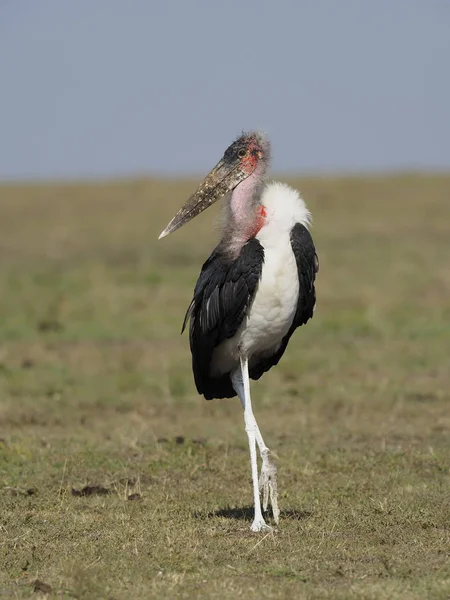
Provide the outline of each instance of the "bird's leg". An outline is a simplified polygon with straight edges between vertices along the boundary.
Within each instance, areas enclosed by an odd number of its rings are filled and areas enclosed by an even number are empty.
[[[256,441],[258,445],[262,461],[262,466],[259,481],[259,488],[262,493],[262,506],[265,513],[268,508],[269,500],[272,507],[272,511],[275,523],[278,524],[279,520],[279,514],[277,486],[277,468],[271,456],[270,450],[265,444],[255,419],[252,412],[253,421],[254,419]],[[241,375],[240,368],[232,378],[233,386],[239,397],[245,412],[246,403],[245,399],[243,381]]]
[[[276,469],[270,458],[270,451],[265,445],[252,411],[248,370],[248,360],[246,356],[240,356],[240,367],[231,376],[233,386],[239,397],[244,409],[244,420],[249,442],[254,497],[255,513],[254,520],[251,527],[252,531],[267,531],[271,528],[266,524],[262,515],[259,488],[263,489],[263,497],[266,511],[267,506],[269,490],[272,503],[275,521],[278,522],[278,516],[279,512],[276,500]],[[263,471],[261,473],[261,478],[258,485],[258,476],[256,450],[256,443],[258,444],[263,461],[263,470],[265,469],[265,473],[263,478]],[[273,477],[271,487],[269,487],[269,470],[273,473]],[[272,490],[275,494],[273,497]],[[271,465],[274,469],[270,469]]]
[[[256,435],[256,441],[258,445],[262,461],[262,465],[259,480],[259,489],[262,493],[262,508],[265,513],[268,509],[269,501],[272,508],[273,517],[276,524],[278,524],[280,511],[278,505],[277,478],[277,468],[271,456],[271,451],[265,444],[255,419]],[[245,410],[244,403],[241,398],[241,402]]]
[[[278,505],[277,476],[277,468],[271,456],[270,450],[266,447],[262,452],[260,449],[262,460],[262,464],[259,482],[259,488],[262,492],[262,502],[263,510],[266,512],[268,508],[269,500],[272,507],[273,518],[276,524],[278,524],[280,511]]]

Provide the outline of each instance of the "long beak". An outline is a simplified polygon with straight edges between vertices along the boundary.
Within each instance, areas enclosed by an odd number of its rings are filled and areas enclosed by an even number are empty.
[[[206,177],[197,190],[186,202],[162,232],[158,238],[160,239],[177,230],[214,203],[236,187],[242,181],[249,175],[243,171],[238,164],[228,164],[222,158]]]

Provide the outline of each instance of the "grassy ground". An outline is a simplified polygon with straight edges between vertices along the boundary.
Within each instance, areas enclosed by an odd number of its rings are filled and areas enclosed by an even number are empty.
[[[278,531],[268,536],[249,532],[252,499],[247,444],[238,400],[206,402],[197,396],[192,381],[187,337],[178,334],[199,268],[214,244],[213,208],[181,231],[157,243],[157,235],[196,184],[192,182],[132,182],[98,185],[0,187],[0,596],[23,598],[38,593],[70,598],[246,598],[420,599],[450,597],[450,367],[450,321],[449,216],[450,177],[408,177],[296,181],[315,217],[313,232],[321,262],[316,317],[296,334],[279,366],[252,386],[255,411],[261,430],[278,459],[282,517]]]

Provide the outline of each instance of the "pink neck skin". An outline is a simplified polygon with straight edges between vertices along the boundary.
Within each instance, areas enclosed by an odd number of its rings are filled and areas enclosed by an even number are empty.
[[[262,225],[260,223],[260,189],[265,171],[265,165],[260,164],[248,178],[238,185],[232,193],[229,208],[227,228],[228,244],[233,253],[238,253],[244,244],[257,233]]]

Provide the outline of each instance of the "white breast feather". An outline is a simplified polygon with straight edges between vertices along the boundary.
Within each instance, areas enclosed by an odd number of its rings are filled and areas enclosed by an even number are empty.
[[[278,182],[272,182],[266,185],[261,198],[261,204],[265,206],[267,215],[267,224],[260,232],[261,234],[265,227],[275,225],[280,229],[290,232],[296,223],[300,223],[308,228],[312,220],[311,214],[297,190],[284,183]]]
[[[297,308],[299,285],[296,260],[292,250],[290,232],[297,222],[308,226],[312,216],[297,191],[283,183],[274,182],[267,185],[262,195],[261,202],[266,210],[266,222],[256,236],[264,248],[264,262],[261,277],[242,337],[241,343],[249,354],[259,353],[276,348],[289,330]]]
[[[299,285],[297,267],[290,240],[290,232],[297,222],[308,227],[311,221],[311,214],[297,191],[283,183],[274,182],[267,185],[262,194],[261,203],[266,209],[266,222],[256,236],[264,248],[264,262],[260,281],[250,310],[247,317],[234,337],[223,342],[214,352],[212,367],[213,373],[226,372],[238,365],[239,346],[246,350],[251,363],[252,355],[270,354],[276,351],[291,325],[297,308]]]

